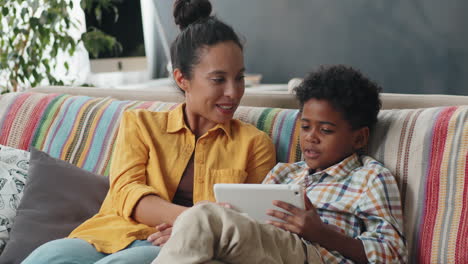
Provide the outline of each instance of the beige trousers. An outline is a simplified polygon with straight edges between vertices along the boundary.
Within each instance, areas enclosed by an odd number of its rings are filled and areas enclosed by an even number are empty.
[[[180,264],[217,263],[250,263],[254,264],[261,263],[275,264],[286,263],[323,263],[315,246],[303,242],[299,236],[270,225],[257,222],[233,210],[209,203],[210,204],[197,205],[181,214],[177,219],[173,228],[171,237],[161,250],[158,257],[151,264],[162,264],[176,263]]]

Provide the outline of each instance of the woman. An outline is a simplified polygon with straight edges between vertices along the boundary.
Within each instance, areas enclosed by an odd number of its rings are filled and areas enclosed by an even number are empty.
[[[23,263],[149,263],[157,256],[159,249],[169,238],[172,225],[178,215],[195,203],[206,200],[214,201],[213,183],[259,183],[275,164],[274,147],[268,136],[250,125],[232,119],[244,92],[244,67],[242,45],[231,27],[211,16],[211,5],[208,0],[185,1],[179,0],[174,3],[174,18],[182,31],[172,45],[171,50],[174,79],[185,95],[185,102],[169,112],[152,112],[145,110],[131,110],[123,114],[112,162],[110,177],[110,190],[98,214],[75,229],[68,238],[49,242],[35,250]]]

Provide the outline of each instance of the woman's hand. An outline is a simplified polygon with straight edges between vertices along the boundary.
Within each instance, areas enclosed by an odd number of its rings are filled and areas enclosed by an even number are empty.
[[[153,244],[153,245],[162,247],[169,239],[171,235],[172,230],[172,226],[168,224],[164,223],[157,226],[156,227],[158,231],[154,233],[147,238],[147,240]]]
[[[321,231],[326,227],[320,218],[315,207],[312,204],[304,192],[305,210],[298,208],[288,203],[275,200],[272,204],[287,211],[289,214],[281,211],[275,210],[268,210],[267,214],[273,217],[283,220],[285,222],[272,221],[268,221],[268,223],[280,228],[297,234],[307,240],[311,242],[319,242],[321,235]]]

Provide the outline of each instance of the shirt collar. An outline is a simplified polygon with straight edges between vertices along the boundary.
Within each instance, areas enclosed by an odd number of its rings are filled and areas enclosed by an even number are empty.
[[[186,130],[190,131],[190,128],[186,125],[184,117],[184,111],[185,103],[182,103],[175,108],[169,112],[168,116],[167,127],[166,131],[169,133],[174,133],[178,132],[183,129],[188,129]],[[224,131],[224,132],[228,137],[231,141],[232,139],[231,121],[230,121],[226,123],[221,123],[208,130],[208,134],[218,130]]]
[[[231,121],[230,121],[226,123],[220,123],[215,126],[216,127],[211,128],[208,132],[209,133],[219,130],[223,131],[227,136],[229,140],[232,140],[232,134],[231,125]]]
[[[184,110],[185,103],[179,105],[168,113],[167,127],[166,131],[169,133],[174,133],[179,131],[184,128],[188,129],[188,128],[185,123],[184,118]]]
[[[344,178],[348,176],[353,170],[361,166],[362,166],[357,153],[354,153],[335,165],[331,166],[324,170],[314,173],[311,174],[316,175],[322,175],[326,173],[326,174],[335,178]]]

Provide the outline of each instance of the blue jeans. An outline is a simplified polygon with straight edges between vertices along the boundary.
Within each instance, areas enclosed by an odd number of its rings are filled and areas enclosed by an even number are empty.
[[[134,263],[149,264],[156,258],[160,251],[160,247],[152,245],[151,243],[145,240],[137,240],[132,243],[126,248],[113,254],[109,254],[98,252],[93,245],[83,240],[74,238],[66,238],[48,242],[39,247],[30,254],[22,263],[23,264],[80,264],[89,264],[93,263],[100,264],[115,264]]]

